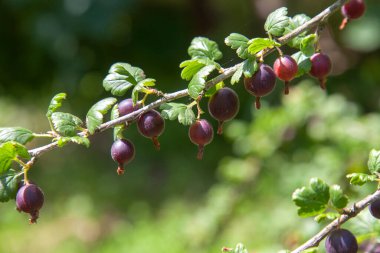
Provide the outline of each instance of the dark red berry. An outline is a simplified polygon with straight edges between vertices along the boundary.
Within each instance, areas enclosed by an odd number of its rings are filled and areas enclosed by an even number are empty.
[[[231,89],[226,87],[227,88],[222,88],[217,91],[210,99],[208,105],[208,109],[211,116],[217,120],[219,124],[217,133],[222,135],[223,129],[223,123],[232,119],[235,117],[239,110],[239,100],[238,96],[235,91]]]
[[[351,19],[356,19],[360,17],[364,14],[366,8],[365,5],[364,0],[350,0],[350,1],[342,6],[341,11],[344,18],[339,28],[340,28],[340,30],[344,29],[344,28]]]
[[[155,146],[158,151],[160,148],[160,144],[157,138],[159,136],[163,133],[165,126],[165,122],[163,118],[161,117],[160,113],[154,110],[152,110],[145,113],[140,116],[137,123],[139,132],[144,136],[148,138],[151,138]]]
[[[122,100],[118,105],[119,117],[123,116],[133,112],[141,108],[139,104],[135,104],[134,106],[132,99],[129,98],[129,99]]]
[[[378,219],[380,219],[380,199],[376,200],[372,203],[370,204],[369,209],[370,212],[372,216]]]
[[[118,167],[117,172],[120,175],[124,173],[124,165],[130,162],[134,158],[135,154],[135,150],[134,146],[129,140],[123,139],[117,139],[113,144],[111,148],[111,153],[112,159],[118,163]]]
[[[190,139],[192,143],[198,145],[198,150],[197,159],[201,160],[203,156],[204,150],[204,146],[208,144],[212,141],[213,137],[213,130],[212,126],[207,120],[203,119],[199,120],[198,120],[190,126],[188,134]]]
[[[17,210],[21,212],[29,213],[31,218],[29,219],[31,224],[32,223],[36,223],[38,218],[39,218],[39,211],[42,207],[44,202],[44,194],[40,188],[34,184],[27,183],[27,184],[21,187],[18,191],[16,197],[16,202]]]
[[[326,251],[328,253],[357,253],[358,249],[358,244],[356,239],[354,235],[349,231],[345,229],[337,229],[330,233],[330,234],[326,239],[325,245]]]
[[[296,75],[298,71],[298,67],[297,62],[290,56],[286,55],[278,57],[274,63],[273,68],[273,69],[277,77],[281,80],[285,82],[285,85],[284,94],[288,94],[289,92],[289,83]]]
[[[314,53],[316,54],[312,55],[310,59],[312,64],[311,69],[309,73],[314,77],[315,77],[319,80],[321,89],[326,89],[326,78],[329,74],[331,72],[332,64],[330,59],[326,54],[320,53]]]
[[[257,110],[258,108],[259,110],[261,106],[260,101],[260,97],[267,95],[274,89],[276,80],[276,76],[274,72],[271,67],[265,64],[261,64],[257,72],[250,78],[246,78],[244,81],[245,89],[251,94],[257,97],[255,102]]]

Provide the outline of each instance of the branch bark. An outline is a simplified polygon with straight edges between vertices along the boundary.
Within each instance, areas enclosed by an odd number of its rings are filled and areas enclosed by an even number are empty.
[[[167,94],[166,94],[161,98],[153,102],[134,112],[113,120],[106,122],[99,126],[95,133],[99,133],[116,126],[117,125],[127,121],[131,121],[137,118],[141,114],[150,110],[156,108],[165,103],[171,101],[188,96],[189,96],[188,89],[184,89],[179,91]],[[317,15],[307,22],[291,32],[277,39],[282,46],[292,39],[305,31],[308,31],[317,26],[321,23],[324,22],[344,4],[348,0],[337,0],[337,1]],[[235,72],[243,63],[239,63],[231,67],[224,69],[223,73],[217,76],[206,83],[205,88],[206,90],[214,86],[218,83],[227,79],[231,77]],[[59,146],[57,142],[53,142],[44,146],[29,150],[30,155],[36,158],[49,151]],[[275,50],[273,49],[263,52],[259,52],[257,56],[259,57],[263,54],[265,56],[273,52]],[[79,135],[84,135],[87,133],[83,132]]]

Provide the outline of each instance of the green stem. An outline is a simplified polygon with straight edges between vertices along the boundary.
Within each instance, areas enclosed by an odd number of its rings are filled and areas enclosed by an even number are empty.
[[[41,134],[33,133],[33,136],[39,138],[53,138],[55,137],[51,134]]]

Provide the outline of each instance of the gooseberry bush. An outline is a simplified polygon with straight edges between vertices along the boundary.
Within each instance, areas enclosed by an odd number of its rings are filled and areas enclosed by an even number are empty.
[[[283,91],[284,95],[292,96],[291,80],[305,75],[309,75],[318,79],[322,91],[328,89],[327,79],[333,64],[327,54],[323,53],[319,45],[319,37],[329,17],[341,8],[344,19],[341,28],[350,20],[358,18],[365,12],[365,2],[358,0],[338,0],[312,19],[304,14],[288,15],[287,8],[283,7],[273,11],[268,17],[264,25],[267,38],[249,38],[241,34],[233,33],[226,37],[225,44],[235,51],[242,62],[228,68],[222,68],[218,61],[223,57],[217,43],[207,38],[197,37],[192,40],[188,49],[189,59],[180,64],[182,79],[188,81],[188,88],[171,93],[166,93],[157,88],[155,79],[147,77],[142,69],[127,63],[114,63],[103,81],[103,88],[113,96],[98,101],[89,109],[85,121],[70,113],[59,111],[63,102],[67,98],[65,93],[58,94],[53,97],[46,113],[50,128],[46,133],[36,133],[21,127],[0,128],[0,202],[16,199],[16,210],[30,214],[30,223],[36,223],[44,201],[44,193],[35,182],[29,180],[28,173],[40,156],[51,150],[72,143],[89,146],[91,136],[113,128],[113,143],[110,149],[110,155],[116,163],[116,173],[121,176],[133,161],[136,152],[134,144],[124,136],[130,125],[136,123],[140,134],[152,140],[154,146],[158,151],[161,147],[159,137],[165,130],[165,120],[175,120],[188,127],[188,138],[199,148],[196,157],[201,160],[205,154],[205,146],[210,145],[214,137],[213,123],[201,117],[204,112],[199,102],[208,98],[208,114],[217,121],[218,126],[216,134],[223,135],[223,123],[234,119],[240,108],[239,97],[233,89],[234,85],[242,83],[248,93],[255,97],[254,102],[256,110],[261,109],[261,100],[276,88],[276,78],[284,82]],[[355,235],[340,226],[358,214],[368,206],[371,213],[378,220],[380,216],[380,191],[376,191],[362,200],[348,207],[349,199],[339,185],[329,185],[321,179],[312,177],[308,186],[300,187],[293,192],[292,199],[298,210],[298,215],[302,217],[314,217],[316,222],[331,222],[312,238],[294,250],[285,252],[316,252],[318,244],[326,237],[325,245],[327,253],[340,252],[357,252],[359,247]],[[355,173],[346,175],[352,185],[362,185],[372,182],[379,182],[380,168],[380,151],[372,150],[369,156],[368,173]],[[51,138],[51,143],[28,150],[25,145],[37,138]],[[234,248],[224,247],[221,251],[239,253],[248,252],[241,243]],[[273,53],[278,54],[278,58],[271,64],[265,61],[265,56]],[[286,55],[281,51],[283,47],[293,48],[294,54]],[[185,104],[175,101],[185,97],[190,97],[191,101]],[[104,122],[104,116],[109,113],[112,120]],[[148,103],[147,99],[153,97],[155,101]]]

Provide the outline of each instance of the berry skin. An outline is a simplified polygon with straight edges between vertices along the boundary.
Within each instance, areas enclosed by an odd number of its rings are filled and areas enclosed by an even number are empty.
[[[239,110],[239,100],[238,96],[235,91],[231,89],[226,87],[218,90],[210,99],[208,105],[208,109],[211,116],[217,120],[219,124],[217,133],[222,135],[223,129],[223,123],[232,119],[235,117]]]
[[[260,101],[260,97],[267,95],[271,92],[272,92],[275,86],[276,78],[276,76],[274,72],[271,67],[265,64],[261,64],[258,71],[250,78],[245,78],[244,82],[245,88],[251,95],[256,96],[256,102],[255,100],[256,108],[260,109],[261,106]]]
[[[161,149],[160,148],[160,144],[157,138],[159,136],[163,133],[165,126],[165,122],[163,118],[161,117],[160,113],[155,110],[152,110],[145,113],[140,116],[137,122],[139,132],[144,136],[148,138],[151,138],[157,150]]]
[[[134,158],[135,154],[135,150],[134,146],[129,140],[123,139],[117,139],[113,144],[111,148],[111,155],[113,160],[118,163],[118,167],[117,171],[118,175],[120,175],[124,173],[124,165],[130,162]]]
[[[332,64],[330,59],[326,54],[320,53],[316,53],[312,55],[310,59],[312,64],[311,69],[309,73],[314,77],[315,77],[319,80],[321,89],[326,89],[326,78],[329,74],[331,72]]]
[[[212,141],[214,133],[213,130],[212,126],[208,121],[204,119],[199,119],[201,120],[198,120],[190,126],[188,134],[190,139],[192,143],[198,145],[198,150],[197,159],[200,160],[203,158],[204,148],[204,146],[208,144]]]
[[[34,184],[27,183],[27,184],[21,187],[18,191],[16,197],[16,207],[19,212],[22,212],[29,213],[31,218],[29,219],[31,224],[32,223],[36,223],[38,218],[39,218],[39,211],[42,207],[44,202],[44,194],[40,188]]]
[[[380,199],[376,200],[372,203],[370,204],[369,209],[369,210],[371,214],[374,218],[380,219]]]
[[[129,98],[129,99],[122,100],[118,105],[119,117],[123,116],[133,112],[141,108],[139,104],[138,104],[133,105],[133,103],[132,99]]]
[[[352,19],[356,19],[360,17],[364,14],[366,7],[364,1],[365,0],[350,0],[350,1],[342,6],[341,11],[341,12],[344,17],[341,24],[339,28],[340,30],[344,29],[348,22]]]
[[[279,79],[285,82],[285,85],[284,94],[289,94],[289,83],[296,75],[298,71],[298,67],[297,62],[290,56],[286,55],[278,57],[274,63],[273,68],[276,75]]]
[[[358,244],[356,239],[354,235],[349,231],[345,229],[337,229],[330,233],[330,234],[326,239],[325,244],[326,252],[329,253],[357,253],[358,249]]]

